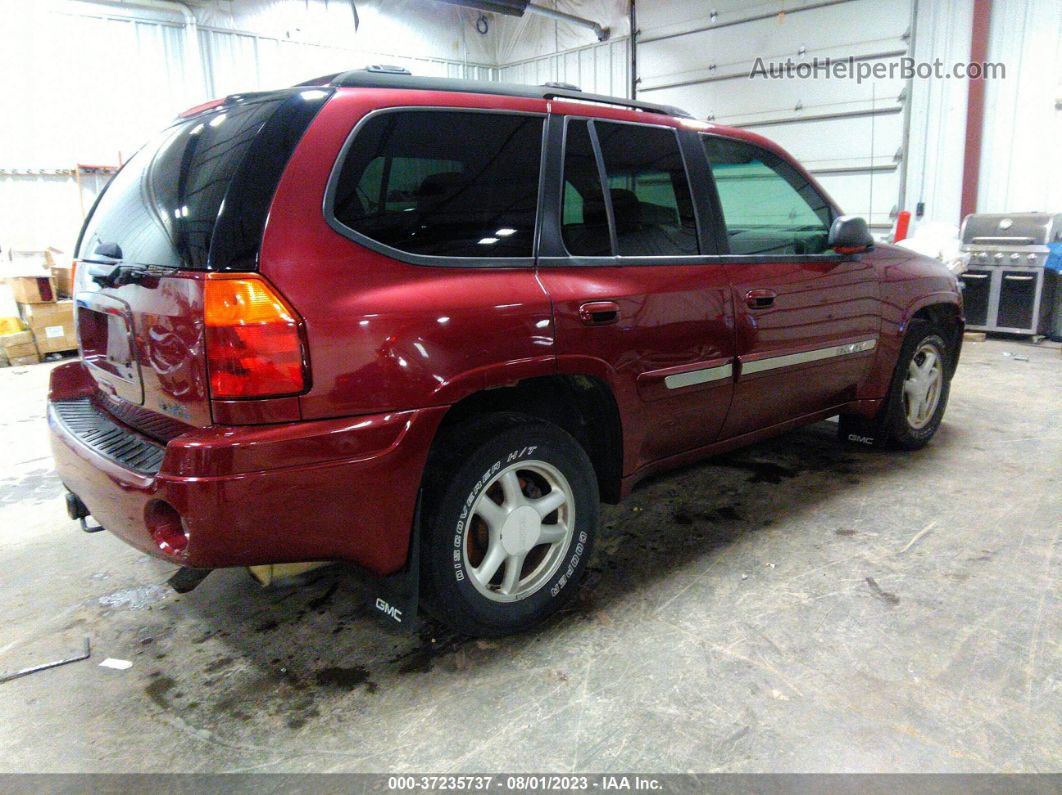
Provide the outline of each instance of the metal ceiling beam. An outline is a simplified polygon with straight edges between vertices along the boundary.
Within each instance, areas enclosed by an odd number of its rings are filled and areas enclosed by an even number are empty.
[[[591,29],[599,41],[607,41],[610,36],[610,29],[591,20],[528,2],[527,11],[538,15]]]

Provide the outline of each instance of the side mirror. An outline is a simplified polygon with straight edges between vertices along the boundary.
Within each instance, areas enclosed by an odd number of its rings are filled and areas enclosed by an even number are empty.
[[[857,254],[872,250],[875,241],[869,231],[866,221],[862,217],[850,216],[839,216],[832,223],[829,234],[828,245],[840,254]]]

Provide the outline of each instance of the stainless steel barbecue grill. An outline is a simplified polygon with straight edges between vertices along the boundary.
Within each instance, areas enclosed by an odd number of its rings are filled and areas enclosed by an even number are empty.
[[[959,277],[962,284],[967,329],[1031,335],[1048,334],[1057,280],[1056,272],[1044,267],[1049,252],[1048,243],[1062,242],[1062,214],[1032,213],[973,214],[966,217],[961,228],[962,249],[969,257],[968,269]]]

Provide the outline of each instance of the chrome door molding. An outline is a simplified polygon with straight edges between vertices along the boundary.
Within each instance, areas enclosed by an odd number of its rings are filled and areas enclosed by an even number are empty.
[[[876,347],[877,338],[870,338],[855,342],[831,346],[795,353],[769,357],[741,362],[741,375],[747,375],[791,366],[820,361],[871,351]]]
[[[731,378],[734,370],[732,363],[719,366],[706,368],[669,375],[664,379],[665,386],[670,390]]]

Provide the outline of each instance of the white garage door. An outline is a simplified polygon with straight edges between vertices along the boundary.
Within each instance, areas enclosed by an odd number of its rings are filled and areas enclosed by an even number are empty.
[[[852,57],[858,64],[888,63],[907,53],[911,15],[911,0],[841,0],[752,4],[735,0],[720,0],[711,3],[640,0],[637,5],[639,34],[637,52],[640,99],[683,107],[697,117],[756,131],[779,143],[806,166],[847,213],[864,215],[879,234],[887,231],[901,192],[905,83],[897,74],[893,79],[857,81],[853,79],[749,79],[758,57],[765,63],[810,63],[816,58],[837,61]]]

